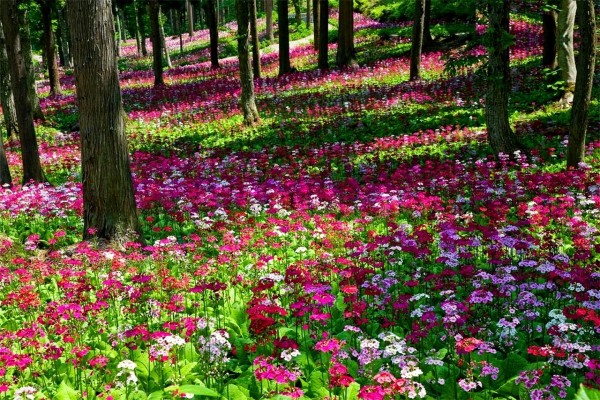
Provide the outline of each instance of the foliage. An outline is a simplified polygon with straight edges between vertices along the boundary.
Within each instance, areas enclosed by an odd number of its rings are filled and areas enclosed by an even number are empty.
[[[41,98],[47,120],[37,122],[42,160],[53,185],[4,188],[0,203],[0,390],[6,398],[93,399],[173,399],[177,398],[276,399],[386,399],[395,398],[460,399],[599,398],[600,354],[598,350],[600,285],[600,138],[599,89],[595,87],[586,167],[575,172],[563,169],[568,112],[553,103],[553,92],[539,63],[541,29],[533,20],[514,20],[510,28],[516,39],[512,53],[513,87],[510,109],[516,132],[530,145],[530,155],[493,159],[486,144],[482,118],[484,83],[475,67],[447,69],[448,60],[481,55],[482,46],[445,48],[423,54],[424,80],[408,82],[407,25],[378,22],[356,15],[358,69],[318,71],[311,43],[294,48],[290,54],[299,71],[277,79],[277,57],[265,50],[262,60],[265,77],[255,81],[262,124],[244,128],[238,106],[239,87],[236,60],[227,60],[215,71],[204,59],[207,31],[196,32],[186,45],[190,49],[166,74],[168,87],[153,89],[151,72],[132,68],[139,63],[132,40],[125,45],[121,80],[137,197],[146,244],[124,243],[121,248],[109,248],[103,243],[80,243],[82,206],[73,76],[63,76],[64,95]],[[6,146],[12,170],[19,176],[19,146]],[[443,35],[466,27],[434,26]]]

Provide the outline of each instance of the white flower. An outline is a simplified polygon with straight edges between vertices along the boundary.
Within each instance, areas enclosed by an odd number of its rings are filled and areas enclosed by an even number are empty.
[[[136,363],[130,360],[123,360],[125,361],[121,361],[116,367],[122,370],[130,370],[132,371],[136,369],[137,367]]]
[[[297,349],[284,349],[281,353],[281,358],[284,360],[289,362],[293,358],[301,354],[300,353]]]

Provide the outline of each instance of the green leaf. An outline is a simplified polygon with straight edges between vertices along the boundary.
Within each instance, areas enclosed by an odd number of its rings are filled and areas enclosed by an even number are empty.
[[[220,394],[206,387],[199,385],[180,385],[182,386],[176,387],[179,391],[184,393],[197,395],[200,396],[214,397],[221,398]]]
[[[232,384],[228,384],[223,391],[223,396],[230,400],[246,400],[250,399],[249,395],[250,393],[248,389]]]
[[[196,362],[189,362],[181,367],[180,372],[182,378],[184,379],[190,374],[193,369],[198,363]]]
[[[575,400],[600,400],[600,390],[587,387],[586,387],[581,384],[577,393],[575,397]]]
[[[55,400],[76,400],[78,397],[78,393],[68,384],[66,380],[63,380],[59,386],[55,396],[54,397]]]
[[[329,392],[327,388],[326,389],[326,384],[324,380],[324,376],[323,372],[316,370],[311,373],[310,376],[308,386],[311,397],[318,398],[323,398],[329,396]]]
[[[347,400],[357,400],[360,389],[360,385],[356,382],[352,382],[346,389],[346,395]]]
[[[147,400],[159,400],[163,399],[164,390],[158,390],[158,391],[152,392],[147,398]]]

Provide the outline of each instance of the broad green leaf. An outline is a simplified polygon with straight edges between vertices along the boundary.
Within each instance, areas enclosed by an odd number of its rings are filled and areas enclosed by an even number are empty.
[[[198,363],[196,362],[191,362],[187,363],[180,368],[180,373],[182,378],[184,379],[190,374],[193,369]]]
[[[222,395],[229,400],[250,400],[249,394],[249,390],[240,386],[232,384],[228,384],[223,391]]]
[[[159,390],[152,393],[148,396],[147,400],[159,400],[163,399],[164,390]]]
[[[358,398],[358,394],[360,390],[360,385],[356,382],[352,382],[346,389],[346,395],[347,400],[357,400]]]
[[[181,392],[201,396],[214,397],[221,398],[220,394],[206,387],[199,385],[182,385],[176,388]]]
[[[324,374],[320,371],[316,370],[311,373],[309,379],[308,386],[309,396],[316,398],[321,398],[329,396],[329,392],[326,384],[324,380]]]
[[[76,400],[78,397],[78,393],[68,384],[66,380],[63,380],[59,386],[57,390],[56,394],[54,397],[55,400]]]
[[[600,390],[587,387],[580,385],[579,389],[575,397],[575,400],[600,400]]]

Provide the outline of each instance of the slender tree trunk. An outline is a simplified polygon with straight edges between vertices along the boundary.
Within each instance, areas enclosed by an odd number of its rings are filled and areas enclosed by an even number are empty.
[[[167,64],[167,68],[172,68],[172,64],[170,55],[169,50],[167,46],[165,33],[164,30],[164,26],[160,23],[159,28],[160,38],[162,46],[163,51],[164,49],[164,54]]]
[[[3,187],[8,187],[12,186],[12,178],[8,162],[2,141],[0,138],[0,185]]]
[[[351,66],[356,65],[356,58],[354,44],[353,13],[353,0],[340,0],[339,13],[338,47],[336,57],[336,63],[338,67]]]
[[[328,61],[328,40],[329,18],[329,4],[328,0],[319,0],[319,36],[318,63],[318,67],[322,70],[326,70],[329,68]],[[316,30],[316,24],[315,27]]]
[[[122,29],[119,17],[119,10],[116,4],[113,1],[112,6],[112,10],[114,14],[115,28],[115,33],[117,37],[115,41],[114,40],[115,46],[115,48],[117,52],[117,58],[121,57],[121,48],[120,44],[122,35]]]
[[[147,56],[146,37],[146,28],[144,19],[146,8],[145,4],[136,3],[137,11],[137,23],[139,28],[142,54],[144,57]]]
[[[236,11],[238,26],[238,52],[240,72],[241,94],[240,105],[244,116],[244,120],[247,125],[253,125],[259,121],[259,116],[255,101],[254,86],[251,65],[249,57],[249,17],[251,4],[251,0],[236,0]]]
[[[267,39],[270,43],[274,42],[273,18],[273,0],[265,0],[266,27],[266,35]]]
[[[183,54],[183,30],[182,23],[183,17],[182,10],[177,8],[175,18],[176,19],[175,28],[178,34],[179,42],[180,56],[184,55]]]
[[[54,35],[52,27],[52,11],[54,8],[54,4],[55,0],[46,0],[41,2],[41,13],[43,29],[44,34],[43,35],[44,49],[46,57],[46,65],[48,70],[50,90],[50,96],[56,95],[61,93],[60,78],[56,54]]]
[[[16,140],[18,137],[18,129],[14,99],[11,87],[9,61],[6,49],[6,42],[2,26],[0,25],[0,99],[2,107],[4,123],[7,133],[7,138],[10,140]],[[0,143],[2,142],[1,135],[0,136]]]
[[[558,66],[557,61],[557,20],[558,16],[556,11],[552,10],[543,13],[543,52],[542,65],[551,69],[554,69]]]
[[[46,180],[41,166],[34,124],[31,94],[30,90],[22,90],[29,87],[29,72],[26,66],[25,54],[27,50],[23,45],[23,39],[19,27],[15,22],[19,19],[19,12],[16,0],[1,0],[0,5],[0,19],[6,40],[6,48],[9,61],[10,77],[15,104],[22,155],[23,175],[23,185],[31,181],[38,182],[45,182]]]
[[[571,120],[569,132],[569,139],[567,151],[567,168],[578,168],[580,163],[584,161],[585,151],[585,142],[588,124],[588,120],[594,76],[595,60],[596,29],[594,3],[593,0],[577,0],[577,10],[580,39],[579,53],[577,63],[577,73],[575,89],[571,115]]]
[[[423,48],[429,48],[433,43],[433,38],[431,32],[431,0],[424,0],[425,2],[424,24],[423,31]]]
[[[514,152],[520,148],[517,138],[510,126],[508,112],[508,101],[511,84],[509,64],[509,44],[505,39],[509,34],[509,21],[510,1],[504,0],[488,0],[488,16],[490,37],[488,50],[489,54],[487,77],[487,91],[485,103],[485,113],[488,135],[488,141],[497,157],[500,153],[512,156]]]
[[[120,20],[120,24],[122,28],[121,35],[121,41],[124,45],[125,44],[128,38],[127,31],[127,25],[126,14],[125,14],[123,9],[119,7],[117,18],[121,19]]]
[[[302,23],[301,14],[300,4],[300,0],[292,0],[292,2],[294,10],[295,15],[294,22],[295,25],[299,25]]]
[[[216,0],[206,0],[206,14],[207,22],[209,27],[210,45],[210,50],[211,68],[216,69],[220,67],[219,64],[218,41],[219,41],[218,32],[217,18],[216,11]]]
[[[320,13],[319,0],[312,0],[313,4],[312,11],[313,9],[313,49],[318,52],[320,40]]]
[[[19,86],[21,91],[23,87],[27,87],[29,94],[29,98],[32,103],[33,116],[34,118],[43,120],[44,116],[42,112],[36,90],[36,83],[33,62],[33,56],[30,33],[26,10],[22,9],[18,9],[18,16],[21,47],[22,55],[27,75],[27,86]],[[0,0],[1,2],[5,0]]]
[[[412,81],[420,79],[421,57],[423,42],[425,7],[425,0],[415,0],[415,12],[412,33],[412,38],[410,58],[410,80]]]
[[[186,11],[188,27],[188,31],[189,37],[192,37],[194,33],[194,19],[193,6],[190,1],[191,0],[186,0]]]
[[[278,0],[277,4],[278,20],[279,42],[279,74],[280,76],[291,72],[290,58],[289,53],[289,37],[288,0]]]
[[[151,38],[153,59],[154,83],[154,87],[164,86],[162,59],[162,46],[160,22],[160,5],[158,0],[150,0],[148,4],[149,10],[151,30]]]
[[[310,29],[311,25],[311,5],[313,0],[306,0],[306,25],[307,29]]]
[[[132,238],[141,240],[141,231],[136,208],[127,141],[124,126],[124,114],[118,77],[118,72],[114,41],[113,16],[110,9],[110,0],[69,0],[69,21],[72,30],[77,96],[81,134],[81,149],[84,216],[84,239],[95,237],[123,243]]]
[[[257,22],[257,12],[256,8],[257,0],[249,0],[250,14],[250,27],[252,43],[252,64],[253,74],[256,79],[261,77],[260,50],[259,39],[258,33]]]
[[[60,61],[62,65],[67,68],[73,68],[73,62],[71,53],[70,48],[70,33],[68,25],[66,22],[65,15],[67,7],[66,4],[63,8],[58,10],[58,25],[60,29],[62,39],[60,45],[63,55],[63,60]]]
[[[570,101],[574,90],[577,72],[574,53],[573,36],[577,5],[576,0],[561,0],[561,8],[558,15],[558,66],[560,67],[562,79],[565,85],[565,100]]]

